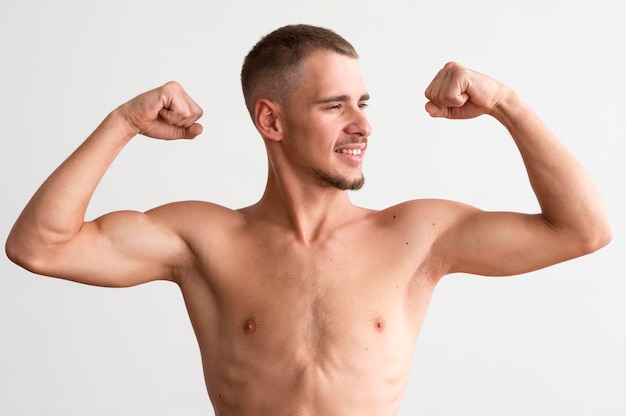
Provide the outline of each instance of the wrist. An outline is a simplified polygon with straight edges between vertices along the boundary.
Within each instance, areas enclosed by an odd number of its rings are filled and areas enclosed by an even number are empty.
[[[118,107],[109,114],[102,124],[106,124],[107,128],[111,129],[115,132],[115,136],[126,142],[130,141],[135,136],[141,133],[140,129],[127,117],[121,107]]]
[[[520,120],[522,120],[527,116],[530,109],[521,97],[512,89],[508,87],[504,87],[502,95],[489,114],[498,120],[502,124],[509,129],[514,128]]]

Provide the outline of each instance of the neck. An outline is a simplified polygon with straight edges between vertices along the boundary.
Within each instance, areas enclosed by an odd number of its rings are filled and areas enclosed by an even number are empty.
[[[322,185],[296,178],[279,177],[270,169],[265,191],[261,199],[254,207],[254,213],[294,233],[296,239],[304,243],[312,243],[319,239],[328,231],[353,219],[360,209],[352,204],[346,191],[329,186]]]

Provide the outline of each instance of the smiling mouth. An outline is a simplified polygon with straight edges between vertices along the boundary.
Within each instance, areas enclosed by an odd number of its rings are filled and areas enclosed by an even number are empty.
[[[345,149],[339,149],[334,152],[338,153],[352,155],[361,155],[362,151],[363,150],[359,148],[351,149],[347,149],[343,148]]]

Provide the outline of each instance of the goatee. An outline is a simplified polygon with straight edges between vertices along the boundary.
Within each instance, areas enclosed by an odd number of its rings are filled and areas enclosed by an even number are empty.
[[[358,190],[362,188],[365,182],[365,178],[362,174],[360,178],[353,180],[349,180],[343,177],[330,175],[325,172],[316,169],[312,169],[312,175],[320,184],[324,184],[341,190]]]

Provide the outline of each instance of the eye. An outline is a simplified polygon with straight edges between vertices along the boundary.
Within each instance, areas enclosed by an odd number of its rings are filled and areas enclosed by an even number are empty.
[[[339,110],[343,107],[342,106],[341,104],[334,104],[327,107],[325,108],[328,110]]]
[[[359,108],[364,109],[368,108],[368,103],[364,102],[363,103],[359,103]]]

